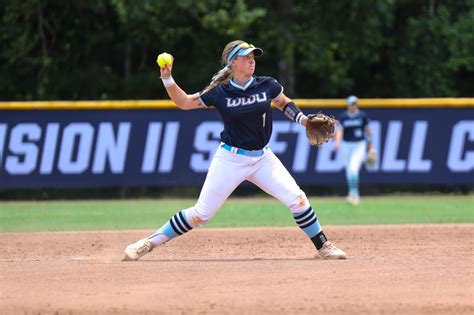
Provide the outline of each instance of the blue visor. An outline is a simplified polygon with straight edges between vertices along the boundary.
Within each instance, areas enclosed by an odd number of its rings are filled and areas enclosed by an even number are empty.
[[[233,49],[230,53],[227,59],[227,64],[231,64],[229,63],[237,56],[245,56],[252,52],[253,52],[256,57],[260,56],[263,54],[263,50],[245,42],[240,44],[233,48]]]
[[[346,98],[346,104],[349,105],[357,104],[359,100],[357,96],[352,95]]]

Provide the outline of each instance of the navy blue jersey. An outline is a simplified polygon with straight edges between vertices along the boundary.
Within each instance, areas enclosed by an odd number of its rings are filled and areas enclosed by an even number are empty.
[[[214,106],[220,114],[224,123],[224,129],[221,133],[221,141],[232,146],[248,150],[260,150],[268,144],[272,131],[272,119],[271,100],[275,98],[283,92],[283,86],[274,79],[270,77],[258,76],[253,76],[244,87],[232,81],[220,84],[204,94],[200,95],[201,102],[206,106]]]
[[[339,121],[341,125],[344,129],[343,136],[343,140],[351,142],[356,141],[360,141],[365,139],[365,129],[368,125],[369,121],[365,112],[358,110],[353,113],[346,111],[340,116]]]

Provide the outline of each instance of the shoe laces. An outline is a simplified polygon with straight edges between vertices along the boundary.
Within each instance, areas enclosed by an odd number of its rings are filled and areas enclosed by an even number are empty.
[[[332,243],[328,241],[326,241],[324,247],[328,250],[338,250],[338,248]]]
[[[138,254],[142,254],[147,252],[150,251],[150,246],[146,243],[148,242],[144,242],[141,246],[137,248],[137,252]]]

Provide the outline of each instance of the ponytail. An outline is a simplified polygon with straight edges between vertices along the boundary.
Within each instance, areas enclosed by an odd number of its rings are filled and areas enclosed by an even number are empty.
[[[213,76],[211,81],[207,87],[200,93],[203,94],[214,88],[216,86],[221,83],[227,83],[232,77],[232,72],[229,65],[226,65]]]

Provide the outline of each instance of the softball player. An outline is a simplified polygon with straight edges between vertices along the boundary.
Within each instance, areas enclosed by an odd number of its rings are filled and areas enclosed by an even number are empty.
[[[347,109],[339,118],[341,127],[337,131],[334,143],[334,150],[341,148],[344,157],[346,172],[346,178],[348,186],[348,195],[345,199],[351,204],[356,206],[360,204],[359,181],[359,172],[367,151],[372,149],[371,138],[372,133],[368,125],[369,121],[365,112],[358,109],[358,98],[352,95],[346,98]]]
[[[217,109],[224,123],[224,129],[221,133],[221,142],[214,155],[198,200],[194,206],[178,212],[153,234],[126,247],[124,260],[137,260],[155,247],[206,223],[211,219],[234,190],[246,179],[253,183],[288,206],[296,222],[313,242],[321,257],[328,259],[346,259],[346,253],[327,240],[314,211],[304,193],[268,145],[272,130],[272,101],[290,119],[304,126],[308,119],[296,105],[283,92],[283,87],[273,78],[261,76],[253,76],[256,64],[254,57],[263,55],[263,50],[238,39],[227,44],[222,53],[223,68],[214,75],[210,84],[200,93],[189,95],[178,86],[171,75],[172,65],[161,67],[161,78],[171,100],[182,110],[190,110],[213,106]]]

